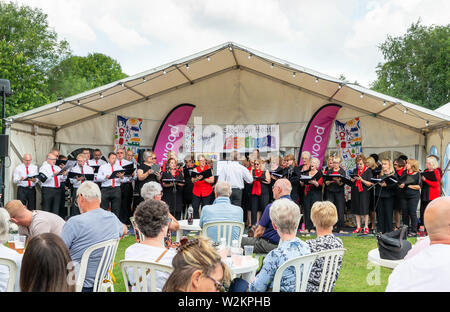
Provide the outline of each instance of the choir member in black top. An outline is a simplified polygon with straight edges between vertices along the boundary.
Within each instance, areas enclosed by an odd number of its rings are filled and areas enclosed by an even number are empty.
[[[183,190],[184,182],[180,182],[184,180],[183,171],[177,168],[177,162],[174,158],[170,158],[167,162],[167,166],[166,171],[162,173],[163,197],[163,201],[166,202],[169,207],[170,212],[177,220],[181,220],[181,213],[183,205]],[[170,182],[166,181],[167,179],[174,180],[179,180]]]
[[[352,183],[353,183],[351,191],[351,210],[356,219],[357,227],[353,232],[355,234],[361,232],[361,217],[364,217],[365,226],[363,234],[369,234],[368,222],[369,220],[369,213],[370,195],[368,189],[372,184],[370,181],[372,177],[372,171],[367,168],[365,164],[366,159],[362,153],[356,157],[355,162],[357,166],[354,170],[351,179]]]
[[[146,151],[143,154],[143,163],[138,166],[137,171],[137,191],[139,195],[138,204],[144,200],[141,195],[141,190],[143,185],[148,182],[154,181],[159,182],[161,178],[160,170],[160,166],[156,164],[156,155],[154,152]]]
[[[293,201],[297,204],[299,203],[299,199],[300,185],[299,180],[301,173],[300,174],[300,169],[297,165],[293,154],[288,154],[290,155],[285,156],[285,159],[287,167],[284,169],[283,176],[291,182],[292,187],[291,194],[290,194]]]
[[[336,178],[338,177],[328,178],[328,176],[324,184],[327,190],[326,194],[324,194],[324,198],[329,201],[330,201],[336,206],[337,210],[338,219],[335,230],[340,233],[347,233],[342,230],[344,225],[345,217],[345,185],[342,178]],[[340,167],[341,162],[341,158],[339,156],[335,156],[330,159],[332,160],[331,165],[326,172],[327,175],[338,175],[346,177],[346,173],[344,169]]]
[[[254,162],[254,168],[251,173],[253,180],[251,193],[250,197],[251,203],[251,223],[256,226],[259,222],[262,213],[269,202],[269,193],[270,175],[269,171],[265,169],[264,161],[260,159],[256,159]]]
[[[192,182],[192,174],[191,170],[195,169],[196,167],[194,160],[192,156],[186,156],[184,160],[185,161],[185,165],[183,169],[183,173],[185,178],[185,184],[183,188],[183,211],[187,211],[185,210],[192,204],[193,194],[193,189],[194,185]]]
[[[416,236],[417,232],[417,227],[418,223],[417,216],[417,209],[420,198],[421,180],[419,172],[419,164],[417,160],[413,159],[408,159],[406,165],[406,170],[407,174],[406,179],[399,181],[399,188],[403,190],[403,195],[401,198],[402,216],[402,220],[404,225],[409,225],[409,232],[408,236],[412,237]]]
[[[401,203],[401,199],[403,195],[403,190],[397,187],[395,192],[394,203],[394,214],[395,226],[395,230],[400,228],[400,222],[402,210]],[[405,169],[406,163],[406,162],[403,158],[399,158],[395,160],[394,160],[393,164],[396,178],[397,180],[404,179],[406,175],[407,174]]]
[[[283,161],[285,163],[280,156],[276,155],[272,155],[270,158],[270,162],[268,165],[268,169],[271,174],[270,176],[269,193],[269,202],[273,202],[274,201],[272,189],[275,183],[278,179],[282,177],[283,172],[284,168],[282,166]],[[277,175],[275,175],[271,173],[275,173]]]
[[[323,175],[327,175],[327,172],[333,169],[333,163],[334,155],[330,155],[327,159],[327,165],[322,168],[322,173]],[[328,186],[325,182],[323,186],[323,197],[325,200],[328,196],[327,195],[328,190]]]
[[[319,159],[315,158],[312,158],[310,164],[310,169],[308,175],[312,179],[305,181],[300,180],[300,184],[304,189],[304,209],[305,231],[306,233],[310,232],[313,233],[315,232],[313,224],[310,217],[312,205],[317,201],[322,201],[322,193],[323,179],[321,170],[318,170],[320,163]]]
[[[298,175],[307,175],[310,169],[311,156],[310,152],[306,151],[305,151],[301,153],[301,164],[298,171],[299,171]],[[299,191],[299,205],[300,207],[304,207],[304,189],[301,185]]]
[[[395,173],[393,167],[392,161],[388,159],[383,159],[381,166],[382,171],[379,177],[384,182],[377,183],[375,190],[376,199],[377,223],[377,231],[383,233],[387,233],[392,231],[393,219],[394,200],[397,187],[397,184],[391,182],[386,182],[388,177],[395,177]]]
[[[370,195],[370,202],[369,209],[371,224],[371,231],[374,232],[375,230],[376,219],[375,198],[375,187],[371,187],[369,191]],[[366,165],[372,172],[373,179],[374,178],[378,178],[381,172],[381,168],[378,168],[378,165],[375,159],[371,156],[366,159]],[[373,154],[371,155],[375,155],[377,154]]]

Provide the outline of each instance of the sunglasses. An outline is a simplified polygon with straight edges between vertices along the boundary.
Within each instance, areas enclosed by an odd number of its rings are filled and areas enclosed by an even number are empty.
[[[204,275],[208,278],[214,282],[216,290],[220,292],[224,292],[225,291],[225,287],[224,287],[223,283],[221,283],[210,276],[208,275]]]

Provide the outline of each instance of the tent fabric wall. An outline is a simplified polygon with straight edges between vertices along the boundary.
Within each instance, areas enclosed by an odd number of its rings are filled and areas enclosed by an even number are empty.
[[[189,123],[193,125],[195,116],[202,117],[203,126],[214,124],[221,126],[229,124],[280,124],[280,133],[281,147],[298,147],[300,143],[308,121],[318,108],[328,103],[328,101],[294,88],[263,77],[245,70],[233,70],[191,85],[131,106],[126,107],[94,119],[90,119],[72,126],[60,129],[56,133],[56,142],[65,145],[73,145],[67,153],[78,147],[87,145],[107,148],[112,147],[115,128],[116,115],[144,118],[141,145],[150,147],[153,143],[157,131],[162,121],[170,110],[177,105],[183,103],[190,103],[196,105]],[[363,147],[405,146],[424,145],[424,137],[419,133],[370,116],[365,116],[358,111],[343,107],[338,114],[337,119],[342,120],[360,117],[363,141]],[[334,126],[330,138],[329,146],[334,148]]]
[[[47,154],[54,145],[54,135],[52,130],[38,127],[36,135],[32,133],[33,129],[32,126],[18,123],[15,123],[9,130],[10,139],[9,156],[11,162],[5,173],[5,182],[6,186],[5,193],[5,203],[15,197],[17,187],[13,182],[13,174],[16,167],[22,163],[22,156],[27,153],[31,154],[33,163],[40,167],[46,159]],[[37,203],[40,203],[40,196],[38,195]]]

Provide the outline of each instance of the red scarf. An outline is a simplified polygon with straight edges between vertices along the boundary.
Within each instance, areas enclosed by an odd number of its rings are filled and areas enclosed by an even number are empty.
[[[400,177],[405,169],[405,167],[403,167],[397,171],[398,176]]]
[[[358,180],[357,180],[355,184],[358,189],[359,192],[362,192],[363,190],[362,181]],[[360,178],[362,174],[366,171],[367,167],[365,165],[362,170],[358,169],[358,173],[357,173]]]
[[[253,182],[252,195],[256,195],[259,196],[261,195],[261,184],[259,180],[256,180]],[[258,178],[262,176],[263,171],[255,169],[254,172],[254,176]]]

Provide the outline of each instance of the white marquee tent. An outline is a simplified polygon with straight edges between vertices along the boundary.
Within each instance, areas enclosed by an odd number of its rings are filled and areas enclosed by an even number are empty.
[[[279,124],[281,149],[288,151],[299,147],[307,124],[316,110],[324,104],[335,103],[343,105],[337,116],[337,120],[348,120],[355,117],[360,117],[363,151],[366,155],[374,152],[397,151],[422,161],[432,145],[436,146],[441,155],[450,140],[450,116],[391,97],[351,83],[345,83],[337,79],[298,65],[292,64],[235,43],[229,42],[202,52],[103,86],[11,117],[7,131],[10,136],[9,152],[11,163],[6,172],[6,201],[13,198],[12,173],[24,153],[32,153],[34,163],[41,165],[50,149],[55,145],[66,155],[81,147],[100,148],[105,155],[113,149],[116,115],[143,119],[143,133],[141,144],[144,148],[151,147],[160,124],[170,110],[178,104],[189,103],[196,105],[190,123],[196,115],[202,117],[203,125],[260,124]],[[329,141],[329,148],[336,148],[333,129]]]

